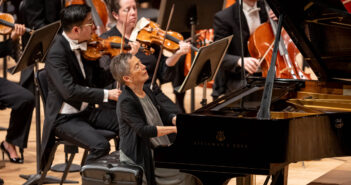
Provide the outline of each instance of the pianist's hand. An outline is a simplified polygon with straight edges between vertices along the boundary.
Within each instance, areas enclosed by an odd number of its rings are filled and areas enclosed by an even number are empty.
[[[258,59],[251,57],[244,57],[244,67],[247,72],[251,74],[252,74],[257,71],[258,67],[259,67],[259,63]],[[238,60],[238,64],[241,68],[242,63],[241,58]]]
[[[176,119],[177,119],[175,115],[172,119],[172,124],[175,125],[176,125]]]
[[[110,89],[112,90],[108,90],[108,99],[111,100],[117,101],[119,96],[122,92],[121,90],[117,89]]]

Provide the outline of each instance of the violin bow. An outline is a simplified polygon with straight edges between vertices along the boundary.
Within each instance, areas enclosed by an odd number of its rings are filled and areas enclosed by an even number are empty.
[[[273,41],[262,57],[260,59],[258,63],[260,63],[258,65],[260,66],[263,61],[264,60],[266,56],[273,47],[274,43],[274,41]]]
[[[121,42],[120,53],[122,53],[124,48],[124,42],[126,30],[126,23],[128,19],[129,12],[128,10],[126,17],[126,18],[123,24],[123,29],[122,38]],[[116,88],[120,90],[120,85],[118,81],[116,81]]]
[[[260,58],[258,62],[258,66],[260,66],[264,60],[266,56],[273,47],[274,45],[274,40],[270,45],[268,49],[265,51],[264,55]],[[251,74],[247,73],[246,76],[247,77]]]
[[[121,44],[120,53],[122,53],[124,48],[124,42],[126,30],[126,23],[128,19],[129,11],[128,11],[124,22],[123,25],[123,30]]]
[[[172,4],[172,6],[170,14],[164,36],[161,47],[158,57],[157,61],[153,75],[150,87],[150,88],[152,91],[156,80],[156,77],[160,62],[161,56],[163,52],[164,46],[163,47],[166,37],[169,27],[173,14],[174,10],[174,4]]]

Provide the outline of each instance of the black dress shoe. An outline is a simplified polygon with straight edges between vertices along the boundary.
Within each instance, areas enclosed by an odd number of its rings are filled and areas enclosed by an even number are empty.
[[[9,153],[4,146],[4,141],[3,141],[0,146],[0,147],[2,151],[2,157],[4,161],[4,154],[6,153],[10,161],[10,162],[15,163],[23,163],[23,159],[21,158],[11,158]]]

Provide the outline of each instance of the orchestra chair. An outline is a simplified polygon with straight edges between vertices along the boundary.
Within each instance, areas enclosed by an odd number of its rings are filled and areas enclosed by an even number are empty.
[[[75,155],[78,151],[78,146],[67,141],[65,141],[57,136],[56,131],[55,132],[55,143],[51,151],[49,157],[48,162],[49,163],[45,164],[44,170],[41,175],[41,179],[39,181],[39,185],[43,183],[48,171],[50,170],[58,145],[63,144],[69,148],[71,149],[67,150],[67,152],[71,154],[68,160],[66,158],[66,163],[61,180],[60,185],[61,183],[62,185],[66,178]],[[48,94],[48,90],[47,73],[45,69],[43,69],[38,71],[38,83],[40,92],[43,102],[44,107],[44,111],[45,113],[45,108],[46,98]],[[97,133],[98,132],[106,138],[110,140],[110,139],[114,139],[115,147],[116,151],[118,151],[118,137],[115,132],[107,130],[100,129],[96,129]],[[83,166],[86,160],[86,158],[88,154],[88,149],[83,147],[81,147],[85,149],[82,159],[81,164],[81,166]],[[68,154],[66,154],[67,158]]]
[[[5,110],[6,109],[6,105],[5,107],[0,101],[0,110]],[[0,131],[6,131],[7,129],[8,128],[0,127]]]
[[[0,110],[3,110],[7,108],[2,104],[1,103],[0,101]],[[5,167],[5,163],[2,161],[0,161],[0,168]],[[0,127],[0,131],[6,131],[7,129],[3,127]]]

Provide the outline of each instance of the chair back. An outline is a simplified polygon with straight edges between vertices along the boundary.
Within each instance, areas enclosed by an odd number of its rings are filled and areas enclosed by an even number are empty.
[[[4,105],[0,102],[0,110],[2,110],[6,109],[6,106]]]
[[[41,95],[44,106],[45,106],[47,97],[48,95],[48,88],[47,73],[45,69],[42,69],[38,71],[37,76],[38,84],[40,92],[40,96]]]

